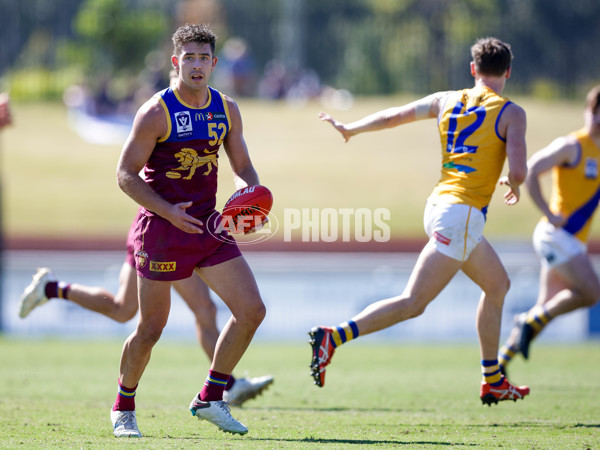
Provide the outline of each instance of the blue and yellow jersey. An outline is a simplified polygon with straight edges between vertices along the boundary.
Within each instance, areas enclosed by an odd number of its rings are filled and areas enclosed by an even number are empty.
[[[566,166],[557,166],[552,169],[552,191],[549,204],[550,210],[556,214],[561,214],[566,217],[567,221],[563,228],[586,244],[588,239],[593,216],[597,208],[600,198],[600,180],[598,167],[600,163],[600,149],[591,138],[585,128],[570,134],[576,139],[579,152],[579,156],[574,164]]]
[[[189,214],[198,217],[211,213],[215,209],[217,186],[218,160],[218,151],[231,127],[231,122],[228,107],[224,97],[218,90],[208,87],[208,101],[201,107],[196,108],[183,101],[176,89],[168,88],[155,94],[165,113],[168,125],[166,134],[159,139],[144,169],[145,179],[154,190],[166,200],[173,204],[192,201],[192,206],[185,211]]]
[[[472,205],[485,213],[501,173],[506,156],[505,141],[498,133],[498,123],[503,112],[510,101],[486,87],[478,87],[450,92],[447,97],[438,117],[438,126],[441,140],[442,154],[441,178],[429,198],[433,203],[454,203]]]

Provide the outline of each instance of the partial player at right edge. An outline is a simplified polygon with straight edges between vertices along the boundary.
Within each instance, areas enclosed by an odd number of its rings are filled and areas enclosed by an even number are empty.
[[[543,215],[534,231],[533,244],[541,262],[540,289],[536,304],[529,310],[516,316],[514,327],[508,340],[499,353],[500,366],[504,373],[512,358],[519,352],[528,360],[530,344],[552,319],[580,308],[593,307],[600,298],[600,283],[587,250],[587,245],[592,221],[600,199],[600,86],[596,86],[587,94],[583,128],[553,141],[550,145],[535,153],[528,161],[529,172],[526,183],[529,193]],[[553,186],[549,201],[543,196],[540,184],[540,176],[552,172]]]

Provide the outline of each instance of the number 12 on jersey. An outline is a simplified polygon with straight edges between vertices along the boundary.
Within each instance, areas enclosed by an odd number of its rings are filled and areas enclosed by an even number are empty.
[[[465,105],[459,101],[455,106],[450,116],[449,120],[448,137],[446,147],[447,152],[452,153],[476,153],[478,146],[465,145],[465,141],[482,125],[486,115],[486,111],[484,106],[476,106],[463,110]],[[461,130],[457,131],[458,121],[459,118],[472,115],[475,114],[475,121]]]

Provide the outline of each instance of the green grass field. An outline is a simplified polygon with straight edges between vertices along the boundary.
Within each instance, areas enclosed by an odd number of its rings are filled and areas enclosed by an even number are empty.
[[[138,423],[144,436],[141,440],[114,439],[108,413],[115,396],[121,341],[93,342],[49,340],[18,340],[3,338],[0,342],[0,448],[186,448],[194,445],[203,448],[435,448],[588,449],[600,447],[600,387],[596,379],[600,370],[599,343],[591,343],[574,346],[539,345],[533,348],[531,361],[514,360],[511,373],[514,382],[528,384],[533,392],[524,401],[506,402],[490,407],[481,405],[478,396],[480,378],[478,351],[474,345],[395,345],[379,346],[351,343],[337,353],[329,369],[326,386],[320,389],[312,385],[308,367],[310,350],[308,344],[283,345],[253,344],[239,365],[238,375],[247,370],[249,375],[274,374],[275,382],[265,394],[232,412],[251,429],[246,437],[224,434],[206,422],[199,422],[186,410],[191,398],[200,388],[208,367],[203,354],[192,343],[159,342],[137,392]]]
[[[392,238],[423,237],[422,218],[424,203],[439,175],[439,143],[434,121],[424,121],[391,130],[357,136],[345,145],[337,132],[317,119],[317,113],[324,108],[316,102],[296,108],[280,103],[241,99],[239,104],[243,114],[245,136],[262,182],[273,191],[275,200],[273,212],[281,221],[284,208],[390,208]],[[124,239],[137,206],[116,187],[115,168],[120,150],[119,146],[97,146],[86,143],[68,126],[66,110],[61,104],[14,104],[15,123],[1,134],[4,213],[4,228],[7,236],[112,237]],[[581,127],[583,106],[578,103],[551,103],[515,98],[528,112],[528,143],[530,155],[556,137]],[[540,215],[527,196],[517,207],[505,207],[498,191],[491,205],[485,232],[490,236],[529,238]],[[341,120],[349,121],[384,108],[414,99],[405,97],[358,99],[351,110],[342,112],[328,111]],[[220,191],[217,205],[221,207],[233,190],[228,160],[223,156],[220,166]],[[596,226],[593,235],[600,236]]]

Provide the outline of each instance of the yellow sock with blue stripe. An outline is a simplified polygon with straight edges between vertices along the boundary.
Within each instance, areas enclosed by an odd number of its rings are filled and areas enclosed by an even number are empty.
[[[498,359],[499,367],[506,368],[507,366],[518,351],[518,349],[511,345],[506,344],[499,350]]]
[[[499,366],[497,358],[494,360],[481,360],[483,378],[485,382],[493,386],[498,386],[502,383],[503,379]]]
[[[530,310],[527,315],[526,322],[534,331],[534,335],[537,335],[546,325],[551,319],[551,317],[546,310],[545,306],[536,306]]]
[[[354,321],[350,320],[351,321],[344,322],[337,326],[332,328],[331,337],[330,342],[334,348],[336,348],[344,343],[356,338],[359,336],[359,331],[357,326]]]

